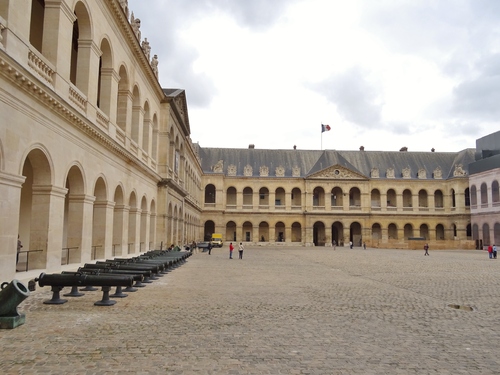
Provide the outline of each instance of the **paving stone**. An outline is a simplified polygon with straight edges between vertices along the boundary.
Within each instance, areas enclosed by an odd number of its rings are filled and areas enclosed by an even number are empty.
[[[108,307],[92,305],[102,297],[102,292],[85,292],[84,297],[72,298],[65,305],[43,305],[43,301],[51,298],[50,288],[38,288],[18,309],[26,314],[26,323],[14,329],[0,331],[0,344],[3,349],[0,364],[1,374],[333,374],[492,374],[500,372],[500,357],[498,351],[500,315],[499,262],[487,258],[483,251],[432,251],[429,258],[419,251],[387,250],[375,249],[281,248],[246,248],[243,260],[228,260],[225,249],[214,249],[211,256],[197,252],[182,265],[148,286]]]

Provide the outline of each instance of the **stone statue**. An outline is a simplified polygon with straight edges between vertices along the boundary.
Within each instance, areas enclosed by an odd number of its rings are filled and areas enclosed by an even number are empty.
[[[142,43],[141,46],[144,53],[148,61],[150,60],[150,54],[151,48],[149,43],[147,39],[148,38],[145,38]]]
[[[128,0],[119,0],[119,2],[128,20],[129,15],[128,2]]]
[[[151,67],[153,71],[153,72],[157,79],[158,79],[158,58],[156,54],[155,54],[152,59],[151,62]]]
[[[134,13],[132,12],[130,20],[130,23],[132,27],[134,33],[136,37],[140,42],[141,39],[141,34],[140,27],[141,23],[140,19],[134,17]]]

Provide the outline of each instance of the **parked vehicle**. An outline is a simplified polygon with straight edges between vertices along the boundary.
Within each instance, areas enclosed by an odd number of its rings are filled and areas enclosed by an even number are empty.
[[[211,241],[212,247],[218,246],[217,247],[221,248],[223,246],[222,235],[223,234],[215,233],[213,234],[212,235]]]

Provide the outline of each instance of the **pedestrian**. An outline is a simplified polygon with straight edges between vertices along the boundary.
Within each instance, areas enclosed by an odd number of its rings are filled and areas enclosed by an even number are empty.
[[[425,250],[424,256],[429,256],[430,254],[429,255],[428,251],[429,247],[428,244],[427,242],[424,246],[424,250]]]
[[[350,249],[353,249],[353,242],[351,241],[349,241],[349,245]]]
[[[21,251],[21,250],[23,247],[21,240],[20,241],[20,237],[18,234],[17,245],[17,249],[16,266],[19,260],[19,255]]]
[[[489,258],[489,259],[493,259],[493,248],[491,244],[490,244],[487,249],[488,250]]]
[[[336,250],[336,240],[333,240],[333,250]]]
[[[366,242],[363,242],[363,249],[366,250]]]
[[[497,248],[495,244],[493,244],[493,258],[496,259],[497,259]]]
[[[243,246],[242,242],[240,242],[238,252],[239,250],[239,259],[242,259],[243,255],[244,246]]]
[[[229,246],[229,259],[233,259],[232,256],[234,248],[233,243],[232,245],[232,241]]]
[[[211,251],[212,247],[211,243],[209,241],[208,245],[207,249],[208,247],[208,255],[211,255]]]

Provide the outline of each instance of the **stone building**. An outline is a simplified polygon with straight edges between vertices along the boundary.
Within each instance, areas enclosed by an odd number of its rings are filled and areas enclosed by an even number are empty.
[[[204,203],[202,218],[205,234],[222,233],[226,241],[244,241],[256,244],[322,246],[336,244],[343,246],[352,241],[355,246],[363,245],[388,248],[410,248],[422,246],[421,241],[428,241],[433,248],[472,248],[469,195],[468,165],[474,158],[474,149],[468,149],[458,152],[408,152],[405,147],[399,152],[364,151],[362,146],[359,151],[258,150],[252,145],[247,149],[199,148],[203,171]]]
[[[1,0],[0,5],[0,215],[0,281],[16,277],[16,246],[18,235],[22,245],[17,268],[34,276],[41,271],[54,272],[93,260],[138,253],[170,243],[182,243],[199,237],[201,204],[201,166],[191,144],[186,99],[184,90],[163,90],[158,81],[157,58],[150,59],[151,46],[144,39],[141,44],[140,22],[129,10],[126,0],[89,1],[85,0]]]
[[[481,138],[476,141],[476,161],[470,164],[470,186],[472,233],[476,244],[476,248],[479,249],[495,244],[500,246],[500,195],[499,191],[500,169],[500,131]]]

